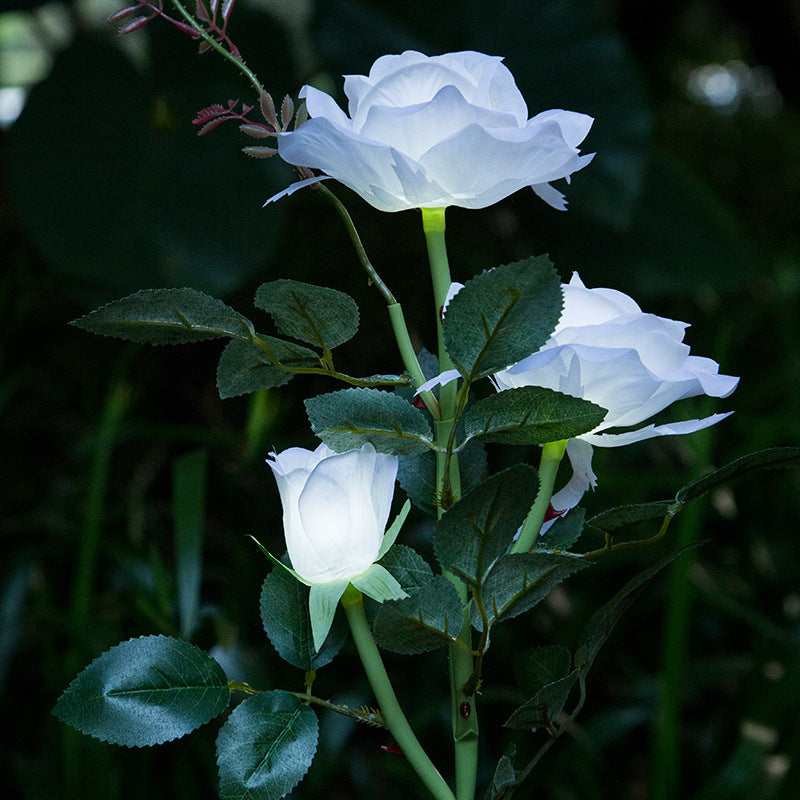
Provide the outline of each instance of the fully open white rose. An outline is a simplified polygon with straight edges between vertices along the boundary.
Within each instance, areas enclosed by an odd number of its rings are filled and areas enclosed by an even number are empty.
[[[719,366],[713,359],[690,355],[690,348],[682,341],[688,324],[642,312],[634,300],[620,292],[607,288],[587,289],[575,272],[569,284],[563,285],[564,309],[561,319],[547,343],[535,353],[494,376],[495,383],[500,390],[526,386],[541,386],[586,399],[609,410],[598,428],[569,441],[566,451],[573,468],[573,479],[551,499],[554,509],[561,510],[573,507],[596,480],[591,468],[592,446],[614,447],[658,436],[689,433],[710,426],[729,414],[715,414],[705,418],[669,424],[638,426],[678,400],[701,395],[726,398],[737,386],[739,378],[719,374]],[[608,433],[612,428],[633,428],[622,432]]]
[[[308,85],[301,90],[310,118],[295,131],[278,134],[279,155],[290,164],[317,169],[351,188],[376,208],[383,211],[454,206],[482,209],[529,185],[551,206],[564,210],[567,202],[549,182],[569,176],[590,162],[594,154],[580,156],[578,149],[594,120],[585,114],[549,109],[529,119],[527,106],[502,58],[467,51],[429,57],[412,50],[401,54],[381,56],[373,65],[368,76],[345,75],[344,91],[349,100],[347,116],[330,96]],[[271,199],[276,199],[314,181],[309,179],[295,184]]]
[[[292,447],[279,454],[273,453],[267,462],[274,474],[282,501],[285,541],[295,577],[310,586],[309,604],[315,647],[319,650],[330,628],[338,602],[349,583],[379,602],[406,596],[399,584],[385,569],[375,563],[391,546],[408,511],[408,503],[390,529],[386,531],[398,466],[398,457],[376,452],[372,444],[337,454],[322,443],[315,451]]]

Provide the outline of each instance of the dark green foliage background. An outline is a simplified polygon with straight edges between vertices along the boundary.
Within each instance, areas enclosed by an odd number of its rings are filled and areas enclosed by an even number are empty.
[[[153,348],[97,337],[66,324],[103,302],[143,288],[190,286],[216,295],[270,334],[270,319],[251,302],[258,284],[283,277],[338,288],[354,296],[362,313],[359,334],[336,350],[341,370],[357,375],[400,371],[381,298],[366,282],[338,218],[309,190],[262,210],[260,203],[293,178],[285,164],[247,159],[238,149],[249,143],[230,125],[198,140],[190,121],[199,107],[248,96],[249,89],[220,58],[198,56],[191,42],[162,23],[133,35],[148,41],[149,57],[135,66],[119,49],[114,31],[82,26],[13,127],[0,133],[0,671],[1,773],[11,781],[8,797],[101,800],[118,797],[181,800],[215,797],[214,722],[187,738],[154,749],[127,751],[80,736],[49,713],[78,670],[124,638],[193,630],[192,642],[212,652],[232,677],[265,689],[302,690],[303,674],[273,653],[259,620],[259,592],[269,565],[246,534],[281,552],[281,517],[277,491],[263,460],[270,449],[314,445],[302,400],[342,386],[303,377],[262,395],[219,400],[214,378],[221,342]],[[524,191],[487,210],[448,212],[448,238],[454,279],[463,281],[489,267],[548,252],[564,280],[577,268],[588,286],[609,285],[633,295],[646,310],[693,322],[686,336],[696,353],[713,357],[742,384],[728,401],[684,403],[686,418],[734,408],[737,414],[706,433],[595,453],[599,489],[585,499],[590,515],[617,504],[659,501],[704,471],[766,446],[800,444],[800,127],[796,57],[800,42],[800,18],[792,1],[685,0],[646,4],[628,0],[444,0],[432,4],[380,0],[315,0],[305,23],[295,30],[251,4],[236,9],[230,30],[250,64],[276,98],[310,80],[340,92],[340,74],[364,72],[376,56],[414,46],[430,54],[469,48],[504,55],[532,111],[561,106],[597,117],[584,149],[599,154],[569,187],[570,211],[560,215]],[[558,800],[794,798],[800,787],[800,594],[800,475],[769,471],[716,492],[681,514],[663,545],[613,557],[575,576],[536,610],[495,629],[480,702],[482,731],[492,733],[525,698],[512,689],[515,655],[542,643],[573,648],[585,621],[631,577],[683,539],[710,539],[690,556],[689,578],[673,589],[666,569],[633,605],[598,656],[575,738],[563,737],[517,796]],[[418,785],[401,758],[381,750],[383,732],[322,712],[319,755],[294,797],[419,797]],[[339,187],[379,272],[403,303],[415,342],[434,346],[422,234],[416,212],[382,215]],[[417,656],[386,655],[412,722],[447,775],[451,771],[444,649]],[[693,103],[683,90],[691,68],[732,59],[772,67],[784,106],[763,117],[747,102],[730,115]],[[197,620],[180,619],[177,598],[188,585],[173,537],[173,516],[198,493],[172,496],[175,459],[198,450],[207,454],[182,463],[207,465],[203,575]],[[664,783],[655,736],[666,612],[690,598],[682,684],[678,785]],[[317,677],[316,693],[355,706],[374,703],[349,644]],[[433,560],[430,518],[413,513],[400,539]],[[536,448],[487,445],[492,472],[526,459],[535,464]],[[487,782],[506,745],[505,734],[484,741],[481,780]],[[522,755],[531,748],[521,731],[511,733]],[[3,0],[2,11],[33,5]]]

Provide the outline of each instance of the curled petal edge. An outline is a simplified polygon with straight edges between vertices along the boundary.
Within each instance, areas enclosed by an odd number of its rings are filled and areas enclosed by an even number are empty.
[[[283,198],[292,194],[298,190],[322,181],[330,179],[332,176],[321,175],[302,180],[294,183],[271,197],[261,206],[264,207]]]

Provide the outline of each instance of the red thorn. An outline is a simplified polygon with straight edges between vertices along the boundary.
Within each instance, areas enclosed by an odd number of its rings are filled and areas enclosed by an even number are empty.
[[[386,752],[403,755],[403,751],[395,741],[393,741],[388,745],[381,745],[381,749]]]
[[[555,510],[552,504],[549,504],[547,509],[545,513],[543,522],[547,522],[562,516],[566,513],[568,509],[560,510]]]

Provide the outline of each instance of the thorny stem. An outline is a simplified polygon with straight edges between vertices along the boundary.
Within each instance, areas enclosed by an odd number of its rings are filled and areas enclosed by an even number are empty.
[[[466,585],[455,576],[447,575],[454,585],[465,608],[463,624],[457,640],[466,648],[451,645],[449,653],[451,702],[451,720],[454,743],[457,800],[474,800],[477,780],[478,742],[478,719],[473,682],[476,661],[472,655],[472,630],[466,605],[469,598]],[[436,452],[437,505],[440,518],[448,506],[460,499],[461,491],[458,457],[452,452],[458,415],[458,384],[454,381],[441,387],[439,398],[441,418],[436,421],[436,442],[440,447],[447,443],[444,453]],[[421,213],[432,278],[440,373],[453,368],[444,340],[442,321],[442,311],[451,283],[451,278],[445,238],[445,208],[423,209]],[[461,713],[466,708],[469,713]]]
[[[406,324],[402,307],[388,287],[378,274],[370,260],[351,217],[345,206],[333,192],[321,183],[315,187],[333,206],[342,220],[361,264],[367,274],[369,283],[375,286],[387,303],[389,316],[404,366],[411,376],[415,389],[426,381],[415,353]],[[440,417],[439,404],[432,392],[424,392],[419,396],[435,419]]]
[[[288,692],[304,702],[318,706],[374,727],[387,728],[386,722],[382,715],[379,711],[365,707],[357,709],[317,697],[307,692]],[[259,694],[264,690],[255,689],[246,682],[229,681],[228,685],[229,691],[240,691],[251,696]]]
[[[226,48],[214,39],[186,9],[180,0],[171,0],[172,4],[187,23],[209,47],[236,66],[252,85],[259,97],[264,90],[262,85],[254,73],[248,68],[243,59]]]

